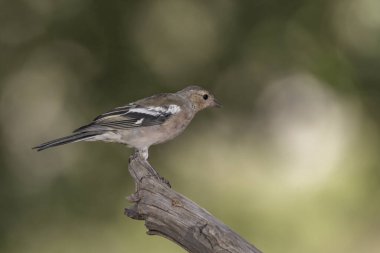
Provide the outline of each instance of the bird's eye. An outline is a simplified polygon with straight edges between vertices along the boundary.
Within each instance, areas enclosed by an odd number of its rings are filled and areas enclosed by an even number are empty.
[[[206,94],[204,94],[203,97],[204,100],[207,100],[209,96]]]

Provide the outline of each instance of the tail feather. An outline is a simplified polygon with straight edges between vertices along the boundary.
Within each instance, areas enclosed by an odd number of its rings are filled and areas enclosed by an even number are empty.
[[[57,146],[62,145],[69,143],[80,141],[102,134],[104,132],[80,132],[71,135],[53,140],[39,145],[35,147],[33,147],[33,149],[37,149],[37,151],[41,151],[45,149]]]

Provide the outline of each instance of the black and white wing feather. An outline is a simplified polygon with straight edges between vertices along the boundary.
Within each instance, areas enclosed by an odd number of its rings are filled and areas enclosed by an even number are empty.
[[[167,105],[161,106],[143,106],[135,104],[131,104],[122,107],[118,107],[110,111],[100,115],[95,118],[93,122],[87,125],[80,127],[73,132],[78,132],[98,130],[102,129],[107,130],[118,130],[157,125],[163,124],[167,120],[173,115],[177,113],[181,110],[179,106],[174,104]]]

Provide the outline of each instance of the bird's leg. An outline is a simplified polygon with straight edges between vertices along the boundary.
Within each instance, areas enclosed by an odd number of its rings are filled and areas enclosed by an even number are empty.
[[[151,175],[155,177],[160,181],[164,183],[170,188],[171,188],[171,186],[168,180],[167,180],[163,177],[161,177],[155,169],[148,163],[149,165],[150,166],[146,167],[149,171]],[[147,161],[148,155],[148,148],[144,148],[142,149],[137,149],[137,153],[140,155]]]
[[[138,151],[142,156],[145,160],[147,160],[149,155],[148,150],[148,148],[142,148],[144,149],[139,149]]]

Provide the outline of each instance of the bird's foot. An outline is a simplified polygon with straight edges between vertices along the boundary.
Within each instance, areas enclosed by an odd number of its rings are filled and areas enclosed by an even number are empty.
[[[170,188],[171,188],[170,182],[166,179],[165,178],[160,176],[156,170],[151,166],[151,175],[157,179],[159,181],[165,184]]]
[[[171,185],[169,181],[163,177],[159,177],[159,179],[162,183],[166,184],[170,189],[171,187]]]

